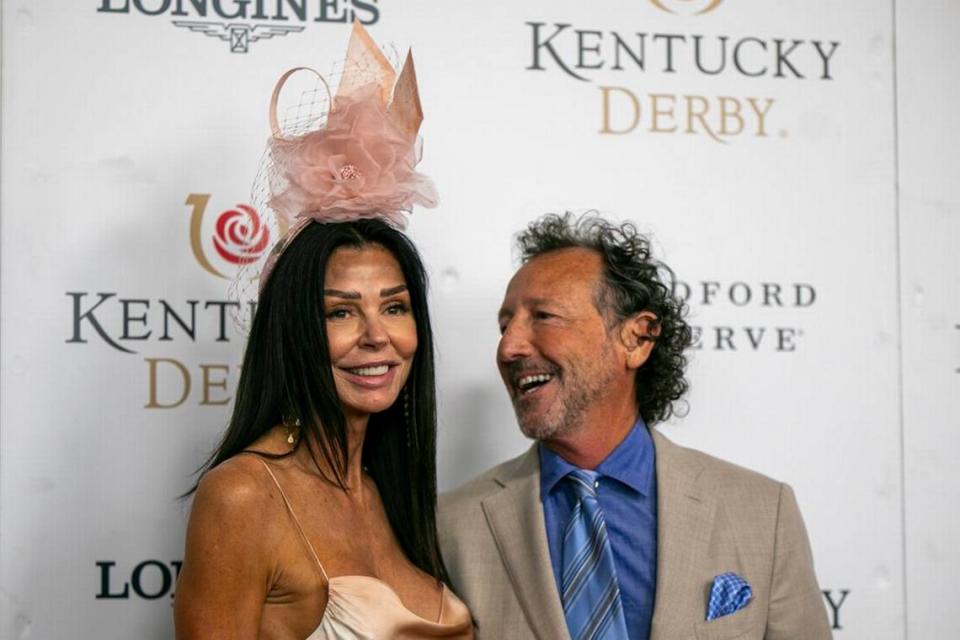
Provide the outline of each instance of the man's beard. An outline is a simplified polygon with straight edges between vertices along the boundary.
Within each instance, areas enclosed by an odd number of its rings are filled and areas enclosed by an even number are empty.
[[[551,406],[537,416],[525,416],[523,408],[523,396],[512,399],[520,430],[526,437],[538,440],[546,440],[568,435],[582,427],[586,410],[602,396],[615,377],[609,366],[612,350],[607,344],[597,361],[600,365],[590,372],[581,367],[565,369],[561,374],[555,376],[554,383],[559,386]]]

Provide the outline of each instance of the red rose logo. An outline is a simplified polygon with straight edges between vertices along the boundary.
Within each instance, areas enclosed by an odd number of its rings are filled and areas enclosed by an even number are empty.
[[[260,217],[254,208],[243,204],[238,204],[235,209],[227,210],[221,213],[216,222],[216,229],[213,238],[214,247],[219,255],[225,260],[233,264],[241,265],[256,261],[264,251],[269,242],[269,229],[261,223]]]

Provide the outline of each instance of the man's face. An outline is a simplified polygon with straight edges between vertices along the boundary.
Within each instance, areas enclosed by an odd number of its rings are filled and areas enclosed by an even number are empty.
[[[580,247],[547,252],[525,264],[514,276],[508,286],[499,314],[501,337],[497,353],[498,367],[514,406],[521,430],[528,437],[544,440],[565,436],[580,428],[603,420],[606,405],[623,406],[625,395],[633,396],[634,372],[626,365],[624,351],[614,328],[609,331],[595,303],[602,276],[602,258],[595,252]]]

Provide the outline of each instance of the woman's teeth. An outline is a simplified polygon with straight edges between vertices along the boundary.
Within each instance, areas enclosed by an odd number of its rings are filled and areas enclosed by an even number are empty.
[[[389,365],[379,365],[381,366],[354,368],[356,369],[348,369],[351,373],[362,376],[378,376],[386,374],[389,369]]]

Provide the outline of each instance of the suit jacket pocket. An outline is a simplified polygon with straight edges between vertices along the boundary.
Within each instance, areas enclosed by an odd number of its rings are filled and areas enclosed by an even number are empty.
[[[753,615],[754,609],[749,605],[743,609],[730,615],[708,621],[697,623],[695,629],[697,640],[763,640],[763,623]]]

